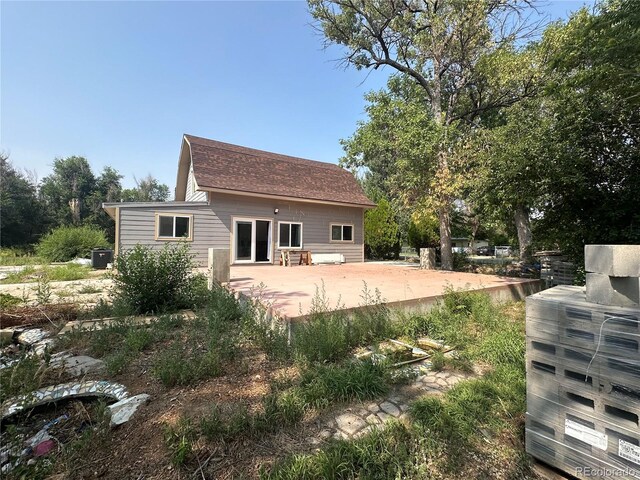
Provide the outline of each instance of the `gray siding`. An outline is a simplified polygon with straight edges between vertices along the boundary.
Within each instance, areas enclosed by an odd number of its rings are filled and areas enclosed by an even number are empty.
[[[191,163],[188,175],[186,191],[185,196],[185,201],[207,201],[207,192],[203,191],[198,191],[193,171],[193,164]],[[195,191],[193,190],[195,186]]]
[[[278,239],[278,221],[302,222],[303,226],[303,249],[316,253],[342,253],[348,263],[363,261],[363,209],[358,207],[348,207],[248,197],[227,194],[211,193],[211,206],[203,205],[172,207],[120,207],[119,250],[128,249],[139,243],[160,249],[167,241],[155,240],[155,213],[193,214],[193,240],[190,244],[198,262],[202,265],[207,266],[207,248],[231,248],[232,217],[272,219],[273,262],[278,263],[281,252],[277,249]],[[352,224],[354,228],[354,243],[330,243],[330,227],[332,223]],[[298,257],[293,255],[292,260],[297,263]],[[279,214],[274,214],[275,208],[279,208]]]
[[[208,248],[213,246],[211,239],[215,237],[215,232],[219,230],[218,221],[208,205],[195,205],[187,207],[133,207],[120,208],[119,245],[119,252],[132,248],[137,244],[142,244],[159,250],[167,243],[175,243],[175,241],[155,240],[155,213],[193,215],[193,240],[189,243],[192,251],[196,256],[195,260],[203,266],[207,265]]]
[[[211,193],[211,206],[220,223],[215,224],[216,231],[214,237],[217,248],[230,247],[230,233],[232,229],[232,217],[258,217],[262,219],[269,219],[273,220],[274,263],[279,261],[280,253],[277,248],[278,236],[278,221],[302,222],[303,226],[303,249],[309,250],[313,253],[340,253],[344,255],[347,263],[364,261],[363,252],[363,233],[362,229],[363,215],[363,209],[358,207],[350,207],[268,199],[216,193]],[[354,243],[330,243],[330,223],[339,223],[350,224],[354,225]],[[275,208],[279,208],[279,214],[274,214]],[[291,259],[297,261],[295,256]]]

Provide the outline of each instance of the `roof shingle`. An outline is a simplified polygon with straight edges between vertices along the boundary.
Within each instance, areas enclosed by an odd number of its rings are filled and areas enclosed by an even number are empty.
[[[198,187],[235,191],[258,194],[283,196],[315,201],[344,203],[362,206],[376,206],[366,196],[352,174],[337,165],[278,154],[206,139],[189,135],[184,135],[190,146],[194,173]]]

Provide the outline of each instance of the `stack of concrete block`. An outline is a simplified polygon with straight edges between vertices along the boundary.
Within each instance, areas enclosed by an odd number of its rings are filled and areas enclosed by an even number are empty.
[[[632,245],[586,245],[585,250],[586,292],[587,300],[594,303],[627,307],[640,307],[640,263],[637,259],[640,255],[640,246]]]
[[[589,273],[586,287],[558,286],[528,297],[526,301],[527,377],[526,449],[529,454],[578,478],[640,478],[640,306],[634,300],[634,284],[640,276],[640,246],[587,246],[585,268]]]

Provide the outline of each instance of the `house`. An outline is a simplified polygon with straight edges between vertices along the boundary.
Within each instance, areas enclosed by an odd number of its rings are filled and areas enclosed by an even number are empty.
[[[489,245],[489,242],[486,240],[482,240],[476,239],[472,246],[470,239],[467,237],[452,237],[452,251],[459,253],[466,253],[470,254],[480,247]]]
[[[238,146],[184,134],[180,153],[174,202],[149,202],[105,203],[103,207],[116,223],[116,254],[139,243],[159,249],[168,242],[183,240],[189,242],[199,264],[206,265],[208,248],[229,248],[231,264],[256,263],[279,263],[281,250],[308,250],[319,259],[324,254],[336,254],[346,262],[364,262],[364,211],[375,206],[366,196],[352,174],[337,165],[309,160]]]

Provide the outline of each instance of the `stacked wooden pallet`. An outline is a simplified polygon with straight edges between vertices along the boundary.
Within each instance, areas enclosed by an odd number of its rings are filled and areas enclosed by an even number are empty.
[[[603,292],[607,282],[598,277],[599,284],[586,287],[558,286],[527,298],[527,389],[526,450],[533,456],[578,478],[640,478],[640,306],[626,293],[633,292],[633,275],[614,277],[618,273],[632,273],[636,270],[615,271],[605,268],[610,262],[602,262],[602,252],[590,252],[596,255],[601,263],[590,261],[594,256],[587,255],[586,269],[601,276],[630,279],[611,281],[614,285],[624,283],[628,288]],[[634,261],[640,278],[640,246],[634,246],[633,255],[626,256],[630,266]],[[603,299],[619,305],[604,305]]]

